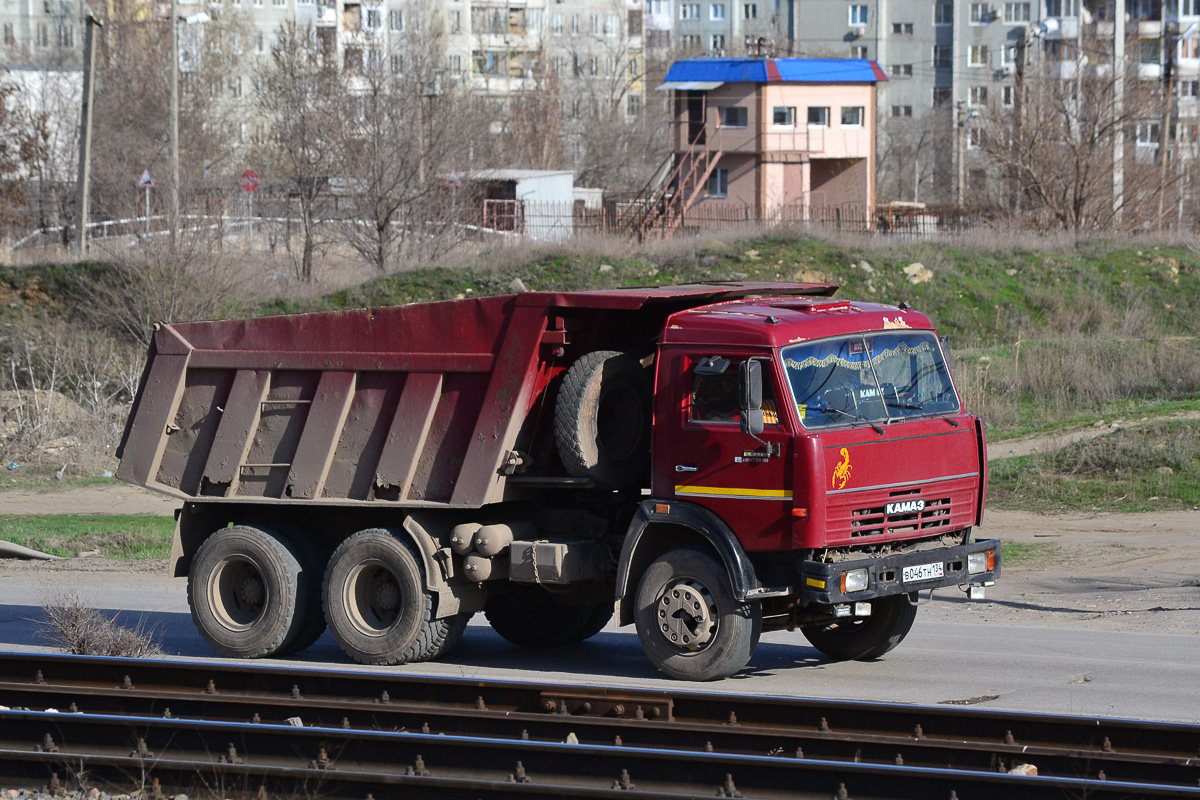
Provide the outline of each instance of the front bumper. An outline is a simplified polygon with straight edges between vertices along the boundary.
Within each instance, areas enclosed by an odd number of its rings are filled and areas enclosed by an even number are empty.
[[[837,563],[802,561],[800,579],[801,595],[807,601],[820,604],[837,604],[949,586],[964,586],[992,581],[1000,575],[1001,543],[995,538],[968,544]],[[904,567],[930,564],[942,562],[943,577],[903,582],[902,577]],[[841,592],[841,577],[844,572],[864,568],[868,573],[867,588],[861,591]],[[995,550],[992,570],[968,575],[967,555],[984,551]]]

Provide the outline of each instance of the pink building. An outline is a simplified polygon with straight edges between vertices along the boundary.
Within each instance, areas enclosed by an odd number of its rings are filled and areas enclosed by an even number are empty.
[[[695,221],[746,218],[765,220],[808,220],[817,208],[825,218],[842,210],[869,218],[875,197],[876,82],[888,80],[876,62],[858,59],[703,59],[679,60],[672,65],[661,88],[673,92],[675,121],[673,170],[664,182],[650,226]]]

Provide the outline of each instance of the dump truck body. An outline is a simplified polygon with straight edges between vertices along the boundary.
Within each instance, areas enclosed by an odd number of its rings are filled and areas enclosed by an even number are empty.
[[[182,504],[173,555],[175,574],[189,576],[189,596],[200,632],[221,652],[243,656],[282,654],[306,645],[320,633],[321,613],[347,653],[370,664],[435,658],[451,646],[472,613],[482,610],[499,633],[522,645],[562,644],[594,634],[616,607],[620,624],[635,623],[649,655],[663,671],[680,678],[721,678],[745,665],[763,628],[797,627],[834,657],[869,657],[885,652],[908,632],[916,588],[988,584],[999,572],[999,545],[970,539],[981,516],[986,474],[982,425],[961,408],[930,321],[911,309],[828,300],[837,287],[823,284],[717,283],[643,289],[514,295],[387,308],[159,326],[121,444],[118,478],[178,497]]]

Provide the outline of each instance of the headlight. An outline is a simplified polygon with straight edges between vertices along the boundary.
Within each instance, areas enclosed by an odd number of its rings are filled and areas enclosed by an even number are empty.
[[[988,570],[988,562],[991,561],[992,550],[968,554],[967,565],[969,574],[977,574],[982,573]]]
[[[868,570],[864,569],[856,569],[842,573],[842,593],[849,593],[862,591],[867,589],[868,585]]]

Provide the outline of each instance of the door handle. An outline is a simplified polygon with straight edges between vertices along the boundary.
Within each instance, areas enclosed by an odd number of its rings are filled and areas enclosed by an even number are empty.
[[[678,473],[691,472],[696,472],[698,468],[694,466],[676,465],[674,470]]]

